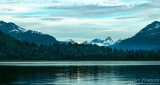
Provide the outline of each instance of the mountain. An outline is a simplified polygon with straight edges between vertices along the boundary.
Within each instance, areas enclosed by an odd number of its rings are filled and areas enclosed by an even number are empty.
[[[113,44],[114,43],[111,37],[108,37],[104,40],[102,40],[97,38],[92,40],[93,41],[87,42],[89,41],[85,41],[81,44],[90,44],[95,45],[93,44],[100,46],[108,46]]]
[[[41,33],[41,32],[34,31],[30,30],[26,30],[23,28],[22,28],[11,22],[7,23],[3,21],[0,21],[0,30],[5,33],[7,33],[17,39],[21,41],[33,42],[39,44],[48,44],[57,42],[57,40],[53,37],[49,35]]]
[[[89,44],[91,42],[85,41],[81,44]]]
[[[82,43],[76,40],[69,39],[63,42],[74,44],[77,43],[77,44],[81,44]]]
[[[62,43],[66,44],[70,44],[68,43],[75,44],[80,44],[82,43],[76,40],[68,39],[64,41],[59,41],[58,40],[59,44],[64,44]]]
[[[120,39],[118,40],[113,44],[117,44],[121,42],[122,41],[124,40]]]
[[[116,43],[112,46],[111,47],[123,48],[126,49],[126,48],[129,49],[152,49],[157,47],[160,46],[160,22],[156,21],[153,22],[145,27],[132,37],[130,38],[125,39],[118,43]]]

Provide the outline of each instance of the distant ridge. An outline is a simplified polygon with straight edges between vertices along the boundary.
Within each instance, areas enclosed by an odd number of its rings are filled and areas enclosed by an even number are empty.
[[[102,40],[98,38],[94,39],[93,40],[89,42],[90,41],[85,41],[81,44],[89,44],[101,46],[108,46],[113,44],[114,42],[111,37],[108,37],[104,40]]]

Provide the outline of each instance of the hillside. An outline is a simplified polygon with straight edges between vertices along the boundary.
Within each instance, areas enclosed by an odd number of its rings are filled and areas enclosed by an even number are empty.
[[[114,44],[112,47],[122,48],[127,49],[125,48],[132,49],[152,49],[157,47],[160,46],[160,22],[156,21],[153,22],[145,27],[141,30],[135,35],[133,37],[129,38],[126,39],[121,41],[121,42]]]
[[[22,28],[11,22],[7,22],[9,23],[2,21],[0,21],[0,30],[5,33],[7,33],[17,39],[21,41],[26,41],[32,43],[32,42],[38,44],[52,44],[56,42],[58,41],[53,37],[47,34],[44,34],[40,32],[30,30],[26,30],[23,28]]]

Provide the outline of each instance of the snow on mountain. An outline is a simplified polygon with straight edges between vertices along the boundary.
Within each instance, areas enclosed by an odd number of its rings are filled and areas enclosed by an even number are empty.
[[[126,49],[152,49],[157,47],[160,46],[160,21],[155,21],[149,24],[143,28],[136,34],[132,37],[122,40],[116,41],[118,42],[120,43],[116,43],[111,47],[114,47]]]
[[[148,25],[139,32],[140,35],[140,33],[143,34],[145,33],[146,36],[153,35],[155,35],[159,33],[160,29],[160,22],[156,21],[154,21],[154,22]]]
[[[89,44],[95,45],[93,44],[95,44],[99,46],[106,46],[106,44],[104,44],[104,40],[103,40],[96,38],[97,39],[93,39]],[[107,44],[107,46],[108,46],[108,45]]]
[[[9,31],[9,33],[15,32],[16,33],[23,33],[28,31],[22,28],[18,27],[16,28],[15,28]]]
[[[17,28],[22,32],[26,32],[28,31],[23,28],[19,28],[21,27]]]
[[[19,30],[15,29],[14,29],[10,31],[9,32],[9,33],[14,32],[19,33]]]
[[[43,33],[35,31],[33,31],[30,33],[34,34],[34,33],[42,35],[45,35]],[[31,30],[30,29],[30,31],[31,31]]]
[[[81,44],[89,44],[91,42],[85,41]]]
[[[23,28],[22,28],[11,22],[8,22],[0,21],[0,30],[5,33],[8,33],[15,38],[22,41],[33,42],[39,44],[49,44],[57,42],[57,40],[53,37],[49,35],[41,33],[41,32],[34,31],[30,30],[26,30]]]
[[[120,39],[116,41],[115,44],[117,44],[126,39]]]
[[[80,44],[82,43],[76,40],[69,39],[65,41],[63,42],[65,42],[73,44],[78,43],[76,44]]]
[[[159,35],[160,31],[160,22],[159,21],[155,21],[153,22],[150,24],[149,24],[141,30],[140,29],[140,33],[139,31],[135,36],[149,36],[147,37],[152,36]]]
[[[156,28],[160,28],[160,24],[158,22],[155,27]]]
[[[85,41],[82,43],[76,40],[68,39],[67,40],[62,42],[63,43],[69,44],[67,43],[76,44],[74,43],[81,44],[89,44],[101,46],[108,46],[114,44],[114,43],[111,37],[107,37],[105,40],[99,39],[98,38],[94,39],[89,42],[90,41]]]
[[[91,40],[93,41],[87,42],[89,41],[85,41],[81,44],[89,44],[101,46],[108,46],[114,44],[114,43],[111,37],[107,37],[105,40],[99,39],[98,38]]]
[[[95,39],[94,39],[90,42],[91,44],[94,43],[103,43],[105,41],[97,38]]]

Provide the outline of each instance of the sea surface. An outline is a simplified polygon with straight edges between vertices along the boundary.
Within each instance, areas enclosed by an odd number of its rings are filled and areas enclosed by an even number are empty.
[[[44,62],[46,61],[40,62],[41,61],[37,62],[0,62],[0,85],[160,85],[160,61],[50,61]]]

